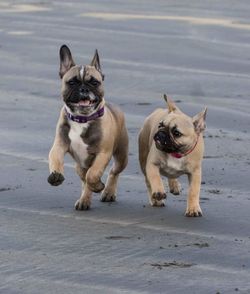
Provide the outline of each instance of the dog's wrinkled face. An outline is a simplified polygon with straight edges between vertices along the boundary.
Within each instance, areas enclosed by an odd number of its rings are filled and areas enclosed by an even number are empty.
[[[192,118],[186,115],[179,110],[172,101],[167,101],[169,108],[169,112],[165,119],[161,121],[158,126],[158,129],[154,136],[154,140],[157,148],[158,149],[167,153],[185,153],[192,148],[197,140],[198,135],[205,129],[205,122],[206,110],[198,114]]]
[[[62,96],[65,103],[72,113],[76,115],[88,115],[92,114],[96,110],[103,100],[104,95],[103,80],[103,76],[101,70],[99,59],[98,52],[96,51],[93,59],[90,65],[82,66],[75,65],[69,49],[67,46],[63,45],[60,50],[60,71],[59,73],[62,79]]]
[[[193,145],[197,137],[195,132],[193,123],[191,118],[185,117],[181,117],[171,112],[167,117],[167,118],[159,123],[158,130],[155,135],[154,138],[156,146],[159,150],[169,153],[184,153],[190,149]]]

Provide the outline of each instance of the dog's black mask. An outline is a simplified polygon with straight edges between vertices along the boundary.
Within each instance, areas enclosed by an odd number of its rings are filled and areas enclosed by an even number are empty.
[[[81,84],[68,89],[67,93],[65,93],[64,99],[66,103],[77,103],[81,101],[88,100],[97,100],[95,101],[96,103],[99,99],[96,92],[94,88],[84,84]]]
[[[67,106],[73,111],[74,111],[76,107],[84,109],[87,105],[87,107],[91,107],[94,109],[96,109],[100,103],[102,99],[102,97],[98,91],[98,90],[96,86],[91,84],[91,80],[87,83],[88,82],[83,82],[75,78],[69,81],[66,89],[63,94],[63,99]],[[75,104],[82,102],[80,106]],[[94,82],[97,83],[97,81]]]
[[[164,128],[160,128],[158,132],[154,135],[154,139],[157,149],[158,149],[167,153],[177,153],[182,151],[182,145],[178,144],[173,138],[170,133],[169,129]]]

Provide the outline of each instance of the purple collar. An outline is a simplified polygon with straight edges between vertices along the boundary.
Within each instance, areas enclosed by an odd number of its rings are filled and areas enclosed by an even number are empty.
[[[79,115],[77,115],[75,116],[68,112],[66,108],[64,108],[68,119],[69,119],[75,122],[81,123],[85,123],[89,121],[94,120],[98,118],[103,116],[104,112],[104,106],[98,110],[94,113],[89,116]]]

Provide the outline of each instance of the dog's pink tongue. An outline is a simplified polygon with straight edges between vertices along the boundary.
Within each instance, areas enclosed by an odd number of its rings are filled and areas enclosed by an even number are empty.
[[[89,100],[81,100],[81,102],[80,100],[78,104],[82,106],[89,106],[90,102]]]

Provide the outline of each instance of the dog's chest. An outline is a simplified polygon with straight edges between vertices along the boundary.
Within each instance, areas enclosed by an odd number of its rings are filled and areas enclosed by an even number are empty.
[[[161,162],[160,166],[160,170],[163,175],[170,177],[177,177],[185,173],[185,159],[183,158],[176,158],[170,155],[165,161]]]
[[[83,138],[89,126],[88,122],[83,124],[80,123],[71,121],[70,124],[69,138],[71,143],[70,144],[70,150],[75,160],[83,167],[85,167],[85,162],[88,157],[88,145],[84,143]]]

